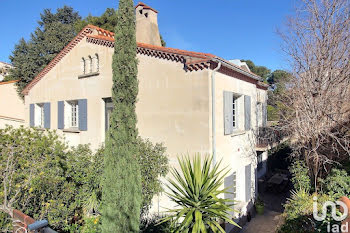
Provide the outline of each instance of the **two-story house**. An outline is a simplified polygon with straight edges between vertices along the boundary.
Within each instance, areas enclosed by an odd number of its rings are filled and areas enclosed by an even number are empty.
[[[216,161],[222,160],[231,170],[224,184],[229,186],[232,193],[230,197],[238,201],[237,207],[245,214],[249,211],[251,201],[255,199],[256,191],[257,163],[267,159],[267,152],[256,152],[255,130],[266,123],[266,114],[267,86],[261,82],[261,78],[251,72],[247,66],[236,61],[232,62],[211,54],[161,47],[157,18],[157,11],[141,3],[136,6],[137,46],[139,93],[136,108],[139,133],[144,138],[148,138],[153,142],[162,142],[166,146],[171,166],[177,166],[177,157],[186,154],[192,155],[196,153],[207,154],[215,154]],[[110,32],[88,24],[24,90],[26,125],[58,130],[71,145],[84,144],[89,143],[95,149],[104,143],[106,131],[109,125],[109,115],[113,107],[111,102],[112,72],[112,56],[114,52],[114,34]],[[167,199],[161,195],[154,205],[155,211],[169,205]]]

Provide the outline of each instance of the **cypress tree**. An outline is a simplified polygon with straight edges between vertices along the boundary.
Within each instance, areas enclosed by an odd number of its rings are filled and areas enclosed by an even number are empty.
[[[138,90],[136,49],[137,49],[136,37],[135,14],[132,0],[120,0],[117,15],[117,24],[115,30],[115,48],[112,65],[113,73],[113,78],[112,97],[114,108],[110,119],[111,125],[107,135],[106,142],[104,165],[105,165],[104,175],[102,183],[102,233],[128,233],[139,232],[140,209],[142,201],[141,190],[141,178],[139,165],[137,155],[137,141],[138,131],[136,127],[137,119],[136,117],[135,106],[137,99]]]

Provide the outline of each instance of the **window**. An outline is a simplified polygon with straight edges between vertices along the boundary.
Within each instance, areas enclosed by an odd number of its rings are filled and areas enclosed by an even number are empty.
[[[237,112],[237,102],[236,104],[237,100],[236,102],[237,98],[234,96],[233,95],[232,108],[232,118],[233,128],[235,129],[237,126],[236,118]]]
[[[112,99],[110,98],[106,98],[105,100],[104,98],[105,104],[105,131],[107,132],[110,126],[110,117],[113,110],[113,106]]]
[[[94,71],[97,72],[99,72],[99,57],[97,53],[96,53],[94,58],[95,62],[94,61],[95,64],[94,70],[95,69]]]
[[[233,184],[232,187],[233,187],[232,189],[233,199],[236,199],[237,197],[237,181],[236,172],[234,172],[233,175],[233,182],[232,180]]]
[[[263,156],[262,158],[263,152],[259,151],[257,151],[257,169],[260,170],[263,168]]]
[[[44,118],[45,120],[44,111],[44,104],[36,104],[35,107],[35,126],[40,128],[44,128]]]
[[[89,65],[88,68],[88,72],[91,73],[92,73],[93,69],[93,63],[92,58],[90,55],[88,58],[89,63],[87,64]]]
[[[82,58],[81,63],[81,69],[83,74],[86,74],[86,62],[84,58]]]
[[[78,128],[79,124],[79,112],[78,101],[74,100],[75,101],[67,101],[66,104],[65,108],[66,116],[66,121],[65,128]]]

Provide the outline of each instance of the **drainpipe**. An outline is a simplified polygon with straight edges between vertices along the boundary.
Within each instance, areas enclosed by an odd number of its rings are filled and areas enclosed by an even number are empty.
[[[213,162],[213,166],[217,165],[216,164],[216,127],[215,120],[216,122],[215,108],[216,104],[215,93],[215,77],[216,71],[218,71],[221,67],[222,63],[220,62],[218,62],[218,66],[214,69],[213,69],[211,77],[212,85],[211,84],[212,91],[211,89],[212,95],[212,150]]]

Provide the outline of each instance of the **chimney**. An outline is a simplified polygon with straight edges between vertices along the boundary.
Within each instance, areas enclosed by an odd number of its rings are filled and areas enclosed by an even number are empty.
[[[135,8],[136,10],[136,38],[137,42],[154,45],[159,46],[161,46],[161,42],[160,37],[158,25],[158,12],[145,4],[140,2]]]

